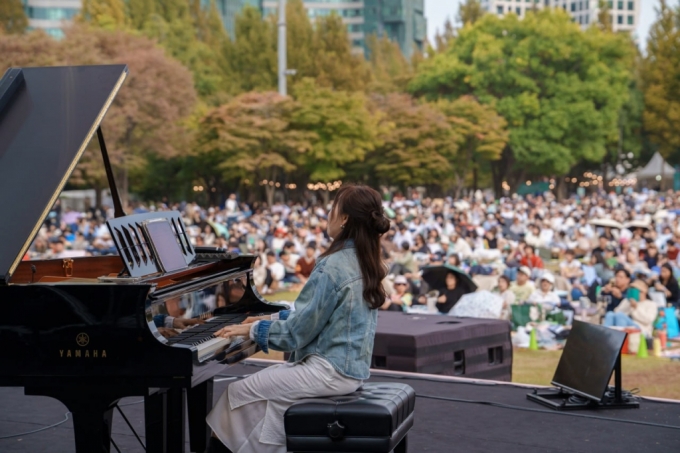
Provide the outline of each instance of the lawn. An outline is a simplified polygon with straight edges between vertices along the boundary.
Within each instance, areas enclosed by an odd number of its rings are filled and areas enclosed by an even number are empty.
[[[622,364],[623,384],[624,388],[628,390],[637,388],[642,395],[676,399],[680,399],[680,362],[674,362],[666,359],[651,357],[645,359],[630,355],[624,355]],[[531,351],[527,349],[514,349],[512,382],[543,385],[549,385],[561,355],[561,351]],[[265,297],[268,301],[292,301],[297,297],[298,292],[279,292]],[[259,358],[282,360],[284,354],[274,352],[268,355],[260,353],[256,355]]]
[[[680,399],[680,362],[674,362],[667,359],[653,357],[645,358],[624,354],[622,364],[623,388],[629,390],[637,388],[643,396],[651,396],[675,399]],[[531,351],[527,349],[514,349],[512,381],[517,382],[544,385],[549,385],[555,369],[561,355],[561,351]]]

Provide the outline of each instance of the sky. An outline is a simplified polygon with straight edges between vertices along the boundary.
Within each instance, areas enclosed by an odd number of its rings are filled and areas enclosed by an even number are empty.
[[[427,19],[428,36],[431,42],[434,42],[434,37],[438,29],[441,30],[448,17],[453,23],[458,10],[458,6],[463,0],[425,0],[425,15]],[[637,32],[638,42],[643,50],[644,48],[649,29],[655,18],[655,12],[654,8],[658,4],[658,0],[639,0],[641,3],[641,13]]]

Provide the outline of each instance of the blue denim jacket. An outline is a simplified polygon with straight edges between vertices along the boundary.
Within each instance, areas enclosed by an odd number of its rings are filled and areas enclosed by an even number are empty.
[[[377,321],[377,310],[372,310],[363,297],[363,284],[359,265],[353,241],[347,241],[343,249],[318,261],[309,279],[295,302],[295,311],[280,312],[278,321],[260,321],[255,330],[255,339],[263,351],[274,350],[292,352],[290,361],[300,361],[313,353],[327,359],[339,373],[347,377],[363,380],[368,379]]]

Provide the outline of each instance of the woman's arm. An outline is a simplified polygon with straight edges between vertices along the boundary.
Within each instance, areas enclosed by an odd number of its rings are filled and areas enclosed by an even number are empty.
[[[331,277],[321,269],[317,269],[311,275],[309,280],[295,302],[296,311],[292,312],[288,311],[286,320],[272,321],[263,320],[258,322],[254,338],[265,353],[270,349],[281,351],[294,351],[307,345],[318,335],[327,324],[340,299],[340,295]]]

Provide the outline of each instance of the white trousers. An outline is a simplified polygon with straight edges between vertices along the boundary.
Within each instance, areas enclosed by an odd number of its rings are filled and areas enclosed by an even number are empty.
[[[354,392],[362,385],[363,381],[346,377],[337,372],[328,361],[319,356],[311,355],[300,362],[280,364],[266,368],[242,380],[230,384],[206,419],[216,436],[234,453],[286,453],[286,445],[283,415],[289,406],[303,399],[343,395]]]

